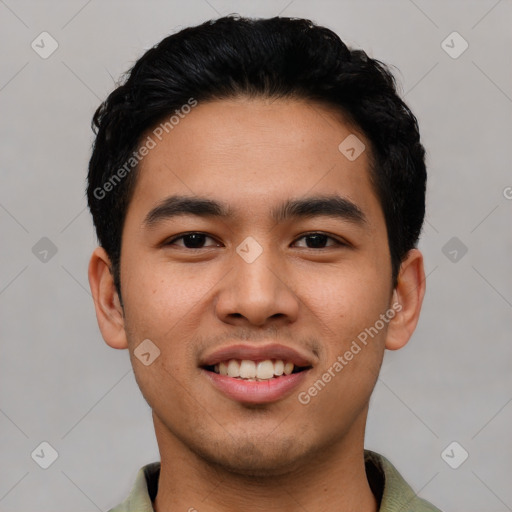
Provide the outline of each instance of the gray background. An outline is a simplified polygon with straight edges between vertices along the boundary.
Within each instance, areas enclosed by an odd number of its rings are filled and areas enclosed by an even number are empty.
[[[387,353],[371,406],[365,446],[389,457],[417,493],[446,511],[497,512],[512,510],[512,442],[510,436],[512,415],[511,328],[512,289],[511,254],[512,175],[510,171],[512,131],[511,1],[309,1],[238,1],[214,0],[125,2],[92,0],[52,1],[0,0],[0,105],[1,111],[0,266],[0,511],[106,511],[126,498],[139,467],[159,458],[150,412],[135,382],[127,351],[117,351],[104,344],[97,325],[87,279],[87,264],[96,242],[84,195],[86,171],[93,136],[89,125],[94,110],[112,89],[113,83],[141,54],[165,36],[189,25],[230,13],[265,17],[275,15],[307,17],[336,31],[347,44],[364,48],[371,56],[395,65],[405,99],[418,117],[428,156],[429,179],[427,220],[420,246],[426,256],[427,293],[419,325],[410,343],[400,351]],[[58,459],[44,470],[30,456],[44,440],[58,451]],[[440,455],[454,440],[470,454],[467,460],[455,470]],[[457,59],[448,55],[441,43],[455,30],[470,44]],[[45,60],[30,45],[46,30],[60,46]],[[461,447],[449,452],[451,464],[461,459]],[[446,42],[457,53],[463,42],[452,37]],[[48,244],[49,238],[58,252],[41,253]]]

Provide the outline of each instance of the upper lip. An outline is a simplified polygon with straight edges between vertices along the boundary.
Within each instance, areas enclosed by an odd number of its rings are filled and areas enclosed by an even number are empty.
[[[200,366],[211,366],[230,359],[259,361],[268,360],[282,360],[285,362],[291,362],[296,366],[304,367],[305,366],[312,366],[313,362],[309,356],[294,348],[279,344],[272,343],[272,344],[257,345],[237,344],[219,348],[204,357],[200,363]]]

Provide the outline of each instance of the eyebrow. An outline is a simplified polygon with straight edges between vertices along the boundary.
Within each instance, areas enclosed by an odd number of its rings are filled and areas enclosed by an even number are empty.
[[[298,199],[290,199],[270,211],[274,221],[280,223],[290,219],[309,218],[321,216],[348,221],[360,225],[367,223],[367,219],[362,210],[354,203],[348,199],[337,195],[317,196]],[[204,218],[215,218],[226,219],[234,215],[232,208],[227,205],[211,199],[194,196],[186,196],[174,195],[166,198],[149,211],[142,223],[147,229],[151,229],[161,222],[179,216],[192,215]]]

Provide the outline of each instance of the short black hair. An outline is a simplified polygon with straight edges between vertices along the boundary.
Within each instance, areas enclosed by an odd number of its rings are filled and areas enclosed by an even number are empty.
[[[241,96],[298,99],[322,103],[342,113],[345,120],[361,131],[369,142],[370,178],[385,217],[392,268],[391,280],[395,288],[401,263],[409,250],[416,246],[424,220],[426,180],[425,151],[420,141],[417,119],[398,94],[395,79],[387,65],[368,56],[363,50],[350,48],[331,30],[307,19],[280,17],[265,19],[230,15],[189,27],[167,37],[146,52],[124,76],[122,82],[97,109],[92,120],[92,127],[96,136],[89,164],[87,198],[99,241],[111,260],[111,271],[118,294],[121,299],[120,274],[121,239],[126,212],[135,188],[140,145],[146,132],[193,102],[228,99]]]

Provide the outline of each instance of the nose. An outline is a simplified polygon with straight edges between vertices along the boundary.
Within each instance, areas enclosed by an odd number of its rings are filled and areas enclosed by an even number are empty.
[[[255,261],[249,262],[243,259],[238,253],[234,252],[232,259],[232,269],[220,283],[222,288],[218,291],[216,305],[216,313],[219,319],[226,323],[239,326],[261,326],[281,324],[288,324],[296,321],[299,309],[299,301],[293,289],[293,283],[288,283],[285,265],[278,255],[273,255],[271,249],[267,246]]]

